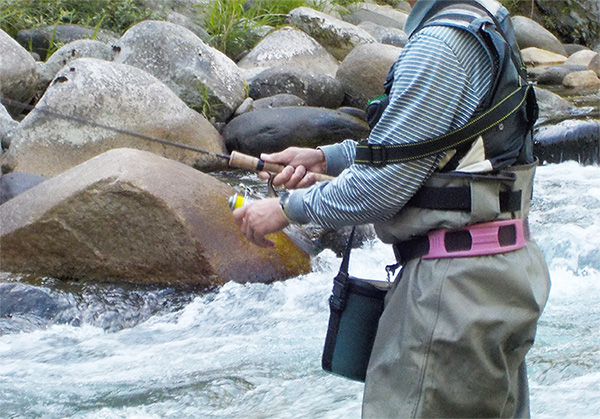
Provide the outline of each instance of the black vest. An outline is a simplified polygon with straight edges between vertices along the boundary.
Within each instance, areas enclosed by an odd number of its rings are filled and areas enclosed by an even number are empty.
[[[411,21],[411,36],[422,28],[432,26],[450,26],[468,31],[485,47],[493,64],[493,80],[487,94],[481,101],[472,119],[464,126],[442,136],[411,144],[384,146],[362,142],[358,145],[355,163],[360,164],[381,165],[408,161],[450,150],[456,150],[456,154],[444,167],[444,171],[454,170],[473,142],[481,136],[483,140],[485,158],[493,169],[501,169],[514,164],[527,164],[533,161],[532,127],[537,118],[538,108],[533,88],[527,81],[527,74],[514,35],[508,12],[494,0],[476,0],[456,1],[436,0],[420,5],[420,21]],[[370,124],[379,118],[386,103],[386,98],[372,104],[367,113],[372,119]],[[393,79],[393,66],[383,87],[389,93]]]

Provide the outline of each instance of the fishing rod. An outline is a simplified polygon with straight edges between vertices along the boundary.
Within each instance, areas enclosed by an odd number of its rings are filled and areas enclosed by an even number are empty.
[[[23,108],[29,111],[35,110],[49,115],[91,126],[149,141],[192,151],[211,156],[227,160],[229,167],[255,171],[265,171],[274,174],[280,173],[285,167],[285,165],[267,162],[255,157],[235,151],[228,155],[228,154],[210,151],[181,143],[123,129],[100,123],[80,117],[64,114],[37,106],[30,105],[9,99],[4,98],[0,98],[0,102],[4,105]],[[317,181],[327,181],[333,179],[331,176],[313,172],[307,172],[314,175]]]

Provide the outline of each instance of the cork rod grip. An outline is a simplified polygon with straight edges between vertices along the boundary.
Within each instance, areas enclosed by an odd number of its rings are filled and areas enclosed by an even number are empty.
[[[265,162],[255,157],[234,151],[230,154],[229,166],[244,169],[255,171],[264,171],[275,174],[281,172],[285,166],[283,165],[273,163]],[[315,177],[318,182],[325,181],[329,181],[333,179],[333,177],[328,175],[311,172]]]

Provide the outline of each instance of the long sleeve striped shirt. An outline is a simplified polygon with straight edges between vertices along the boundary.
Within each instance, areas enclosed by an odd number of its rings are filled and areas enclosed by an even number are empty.
[[[400,55],[394,67],[394,81],[390,94],[390,102],[379,122],[371,131],[368,141],[375,144],[402,144],[420,141],[438,136],[464,125],[471,117],[491,84],[492,66],[488,53],[475,37],[463,30],[451,27],[426,27],[413,36]],[[321,148],[326,156],[328,172],[337,176],[333,181],[318,183],[309,188],[295,191],[291,194],[285,210],[292,220],[302,223],[311,222],[325,226],[334,227],[382,222],[397,214],[439,165],[444,154],[436,155],[405,163],[391,164],[381,167],[353,164],[356,151],[356,142],[347,140],[342,143]]]

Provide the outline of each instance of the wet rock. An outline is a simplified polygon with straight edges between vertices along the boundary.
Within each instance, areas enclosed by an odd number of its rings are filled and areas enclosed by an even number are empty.
[[[17,103],[12,103],[4,102],[6,109],[12,117],[16,117],[25,107],[19,103],[28,104],[34,96],[37,88],[38,75],[36,64],[33,58],[27,51],[5,32],[0,29],[0,98],[7,99]]]
[[[289,22],[306,33],[313,38],[336,58],[341,61],[357,46],[370,43],[375,43],[376,41],[370,34],[357,26],[343,21],[326,14],[307,7],[299,7],[289,12],[288,17]]]
[[[112,148],[126,147],[144,149],[183,163],[208,170],[223,167],[224,162],[208,155],[161,144],[79,121],[89,121],[129,132],[173,141],[212,152],[221,152],[225,150],[222,138],[213,126],[202,116],[189,108],[164,84],[149,74],[135,67],[89,58],[81,58],[73,61],[61,70],[37,105],[22,122],[19,137],[13,139],[10,149],[3,159],[3,172],[18,171],[52,177]],[[61,118],[58,113],[79,119],[73,120]]]
[[[115,44],[118,51],[114,61],[118,63],[127,64],[144,70],[159,79],[178,95],[187,105],[200,111],[208,103],[213,117],[219,122],[226,121],[240,105],[246,97],[244,82],[240,71],[236,64],[224,54],[206,44],[197,36],[188,29],[171,23],[159,21],[143,21],[129,29]]]
[[[259,156],[261,152],[271,152],[280,151],[290,146],[315,147],[320,145],[329,144],[349,139],[365,139],[369,132],[369,127],[364,121],[342,112],[329,109],[304,106],[305,107],[282,107],[256,110],[236,117],[226,126],[223,132],[228,150],[236,150],[250,155]]]
[[[268,282],[297,276],[310,270],[310,259],[283,233],[274,234],[275,247],[267,249],[257,247],[246,241],[233,219],[228,206],[228,198],[235,192],[232,188],[210,176],[182,164],[145,151],[129,149],[116,149],[105,153],[36,186],[0,206],[0,239],[3,245],[2,266],[4,271],[26,273],[63,279],[74,278],[99,282],[129,282],[141,284],[189,284],[208,286],[229,282]]]
[[[361,109],[365,109],[369,100],[384,93],[383,86],[386,76],[392,64],[396,61],[402,50],[400,48],[389,45],[377,44],[367,44],[355,48],[344,60],[340,65],[336,78],[341,82],[346,94],[344,104]]]
[[[2,204],[24,192],[34,186],[35,186],[47,179],[44,177],[39,175],[28,173],[16,172],[0,176],[0,204]]]
[[[277,67],[298,67],[335,77],[339,63],[325,48],[305,33],[292,27],[284,27],[268,35],[237,63],[244,72],[247,79],[268,68]]]
[[[0,318],[10,318],[21,315],[29,315],[45,319],[52,319],[60,312],[60,306],[52,297],[49,290],[24,284],[16,283],[0,283]]]
[[[538,128],[534,133],[534,153],[542,162],[557,163],[569,160],[575,160],[582,164],[587,165],[596,164],[600,163],[600,121],[596,120],[566,120],[554,125],[543,126]]]
[[[294,95],[302,99],[309,106],[330,108],[334,109],[340,106],[344,98],[344,91],[342,85],[336,78],[323,74],[310,71],[306,69],[290,67],[278,67],[265,70],[248,80],[249,91],[248,95],[254,99],[259,99],[285,93]]]

